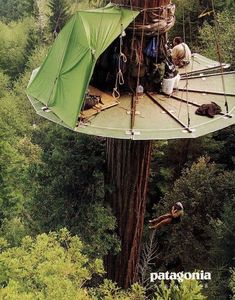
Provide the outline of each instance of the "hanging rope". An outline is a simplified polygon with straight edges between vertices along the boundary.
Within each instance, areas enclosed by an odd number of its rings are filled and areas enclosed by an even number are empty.
[[[131,130],[133,130],[135,122],[136,106],[136,105],[138,101],[137,87],[139,86],[140,82],[140,77],[141,63],[143,60],[143,56],[142,49],[143,51],[144,33],[144,27],[146,16],[146,10],[144,10],[143,13],[143,26],[141,36],[141,40],[139,48],[138,46],[138,42],[136,42],[135,35],[136,30],[135,21],[134,24],[133,33],[132,37],[131,46],[131,57],[130,62],[134,64],[133,59],[135,53],[135,55],[137,64],[138,64],[137,77],[136,86],[134,91],[132,88],[131,86],[132,93],[131,106]],[[147,1],[145,0],[145,4],[144,5],[146,9]],[[130,1],[131,5],[131,9],[133,8],[132,3],[132,1]]]
[[[130,63],[133,63],[134,49],[135,32],[135,19],[133,16],[133,28],[132,32],[131,45]],[[130,84],[131,80],[130,79],[130,71],[129,69],[128,76],[128,81],[129,85],[128,83],[130,89],[131,89],[133,95],[135,92],[132,87],[132,84]],[[132,0],[130,0],[131,11],[132,10],[133,10]]]
[[[140,78],[141,64],[143,60],[143,55],[142,50],[143,52],[144,33],[144,26],[146,18],[146,14],[147,0],[145,0],[145,2],[144,6],[145,10],[143,12],[143,26],[141,36],[141,40],[139,50],[139,54],[137,49],[136,55],[137,54],[138,65],[137,78],[136,87],[132,98],[131,113],[131,130],[133,130],[135,121],[136,107],[136,105],[138,101],[138,96],[137,89],[140,84]],[[134,47],[134,41],[133,43],[133,49]]]
[[[186,93],[187,109],[187,126],[190,127],[191,120],[190,119],[189,104],[189,99],[188,84],[189,80],[188,79],[188,74],[186,71]],[[186,70],[186,67],[185,68]]]
[[[189,23],[188,21],[189,27],[189,35],[190,47],[192,44],[192,31],[191,20],[190,11],[188,16],[189,20]]]
[[[127,62],[127,58],[125,54],[122,52],[123,42],[123,36],[124,32],[123,28],[123,24],[121,24],[121,31],[119,43],[119,48],[118,65],[118,70],[116,75],[115,86],[113,89],[112,97],[113,96],[117,101],[120,97],[120,93],[117,86],[122,85],[125,83],[123,74],[122,69],[122,63],[126,63]]]
[[[215,26],[211,28],[213,28],[213,33],[215,38],[217,57],[218,55],[218,59],[220,66],[221,74],[222,86],[224,95],[226,112],[228,114],[229,111],[227,98],[226,93],[225,82],[224,77],[224,73],[222,61],[221,56],[221,49],[219,39],[218,37],[219,33],[219,26],[215,10],[214,0],[211,0],[213,13],[215,24]]]
[[[185,9],[183,5],[183,39],[184,43],[186,39],[185,28]]]
[[[143,55],[142,53],[143,47],[144,35],[144,31],[145,31],[143,27],[141,35],[140,51],[139,55],[138,70],[137,82],[136,88],[136,90],[139,85],[140,83],[140,71],[141,67],[142,55]],[[145,2],[144,9],[145,7],[143,18],[143,26],[144,26],[146,18],[146,14],[147,0],[145,0]]]
[[[189,84],[187,68],[187,67],[185,63],[184,68],[186,76],[186,84],[185,86],[186,90],[186,94],[187,110],[187,125],[189,129],[190,126],[190,121],[191,123],[190,116],[189,105],[188,84]],[[185,44],[185,37],[186,39],[185,30],[185,10],[183,6],[183,41]],[[184,49],[185,51],[185,47],[184,45]]]

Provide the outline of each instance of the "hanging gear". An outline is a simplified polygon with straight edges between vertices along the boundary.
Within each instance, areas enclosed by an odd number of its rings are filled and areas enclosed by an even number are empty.
[[[146,66],[144,62],[144,58],[140,41],[138,39],[134,39],[132,44],[132,48],[133,56],[132,54],[130,69],[130,73],[132,77],[139,78],[144,77],[144,76],[146,72]]]
[[[165,63],[165,78],[172,78],[176,76],[177,74],[176,68],[173,62],[168,58],[166,58]]]
[[[144,54],[145,53],[147,57],[156,58],[157,58],[158,54],[158,39],[157,41],[155,37],[153,37],[147,46],[144,50]]]
[[[117,66],[116,75],[115,86],[113,89],[112,97],[116,99],[116,100],[120,98],[120,93],[118,89],[119,84],[120,85],[124,85],[125,81],[124,80],[123,72],[124,74],[126,71],[127,58],[125,54],[122,52],[123,44],[123,38],[125,35],[125,34],[123,30],[123,26],[122,25],[119,44],[119,54],[115,53],[113,59],[114,57],[115,65]]]
[[[154,64],[154,68],[152,72],[151,77],[152,81],[157,84],[161,83],[164,77],[165,73],[165,63],[163,62],[160,64]]]

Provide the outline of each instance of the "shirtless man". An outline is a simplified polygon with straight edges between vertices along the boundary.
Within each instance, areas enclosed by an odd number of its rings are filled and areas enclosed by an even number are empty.
[[[178,202],[172,207],[171,212],[161,216],[156,219],[150,220],[149,223],[150,223],[149,226],[150,229],[158,229],[164,225],[173,224],[179,223],[181,221],[181,217],[183,214],[183,206],[181,202]]]

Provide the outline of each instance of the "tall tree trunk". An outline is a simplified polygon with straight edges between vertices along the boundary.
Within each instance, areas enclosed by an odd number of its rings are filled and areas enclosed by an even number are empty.
[[[131,284],[137,280],[137,268],[140,251],[140,244],[142,235],[146,205],[146,199],[147,185],[150,167],[151,151],[151,141],[138,141],[111,139],[107,139],[107,162],[106,183],[109,188],[106,194],[106,199],[110,204],[117,219],[118,228],[118,232],[121,242],[121,252],[117,255],[109,254],[106,259],[106,269],[108,277],[118,283],[118,285],[124,288],[128,288]]]

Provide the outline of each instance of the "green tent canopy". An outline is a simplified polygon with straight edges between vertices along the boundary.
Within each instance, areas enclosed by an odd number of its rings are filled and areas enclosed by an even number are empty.
[[[140,12],[109,5],[103,8],[93,10],[79,11],[75,14],[65,26],[58,36],[47,57],[35,76],[27,88],[27,94],[42,103],[58,116],[66,125],[72,129],[75,127],[84,99],[85,94],[97,60],[105,50],[122,32],[135,18]]]

